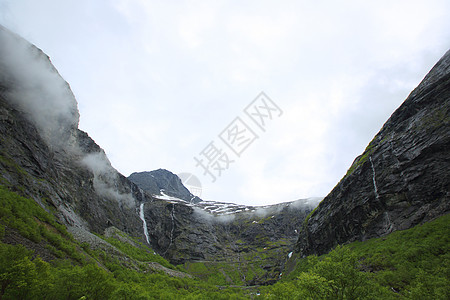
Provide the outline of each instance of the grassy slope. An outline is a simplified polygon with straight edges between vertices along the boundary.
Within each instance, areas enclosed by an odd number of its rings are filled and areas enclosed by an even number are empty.
[[[171,277],[166,274],[147,267],[149,262],[157,262],[166,267],[175,268],[165,260],[144,247],[132,247],[128,244],[111,238],[105,239],[112,244],[126,256],[121,258],[101,250],[91,250],[87,244],[81,244],[74,240],[64,227],[56,221],[53,215],[47,212],[34,201],[20,196],[0,185],[0,256],[0,299],[79,299],[84,296],[88,299],[152,299],[156,298],[193,299],[239,299],[243,297],[241,290],[229,288],[220,290],[217,286],[210,285],[197,279]],[[11,245],[4,243],[10,235],[20,235],[23,241],[27,241],[27,248],[21,245]],[[49,262],[44,261],[29,247],[39,249],[41,253],[49,252],[55,259]]]
[[[216,286],[228,284],[226,277],[235,277],[238,283],[244,269],[247,276],[254,272],[261,272],[260,266],[253,268],[255,257],[245,258],[240,270],[221,263],[206,265],[201,264],[186,266],[187,270],[201,279],[171,277],[148,267],[148,262],[157,262],[168,268],[182,270],[181,266],[175,267],[142,245],[137,248],[113,238],[105,239],[123,253],[125,258],[100,250],[93,250],[86,244],[81,244],[74,240],[64,227],[56,221],[53,215],[47,212],[32,200],[20,196],[0,185],[0,239],[5,242],[13,233],[28,241],[27,246],[0,243],[0,279],[2,299],[79,299],[84,296],[88,299],[145,299],[164,298],[187,299],[235,299],[255,297],[253,290]],[[274,286],[260,287],[261,298],[274,299],[393,299],[401,298],[414,299],[450,299],[450,236],[450,214],[436,220],[404,231],[397,231],[385,237],[339,247],[328,254],[320,257],[312,256],[298,261],[296,269]],[[36,252],[52,254],[53,260],[43,261]],[[33,245],[42,251],[32,251]],[[261,253],[260,258],[267,254]]]
[[[330,253],[320,257],[312,256],[298,261],[295,270],[280,282],[265,290],[264,296],[269,299],[396,299],[400,298],[413,299],[450,299],[450,215],[445,215],[431,222],[407,230],[395,232],[385,237],[372,239],[364,242],[357,242],[338,247]]]

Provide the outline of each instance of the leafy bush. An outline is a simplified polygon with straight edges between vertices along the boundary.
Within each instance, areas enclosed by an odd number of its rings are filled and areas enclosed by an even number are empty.
[[[397,299],[400,295],[409,299],[450,299],[450,236],[450,214],[433,221],[404,231],[397,231],[385,237],[373,239],[363,242],[357,242],[344,246],[339,246],[329,253],[320,257],[310,256],[299,261],[295,270],[282,281],[267,289],[263,295],[267,299]]]
[[[128,243],[120,241],[114,238],[106,238],[105,240],[116,247],[124,253],[133,258],[139,261],[144,262],[156,262],[166,267],[171,269],[175,269],[175,267],[162,257],[149,251],[149,249],[143,246],[140,242],[133,241],[141,247],[135,247]]]
[[[84,258],[78,251],[73,237],[69,234],[64,226],[55,221],[54,216],[47,212],[34,201],[34,200],[22,197],[0,185],[0,213],[1,235],[4,235],[5,230],[5,226],[16,229],[23,237],[27,238],[36,243],[40,243],[43,239],[49,243],[46,247],[52,251],[58,257],[65,257],[64,253],[71,258],[80,262]]]

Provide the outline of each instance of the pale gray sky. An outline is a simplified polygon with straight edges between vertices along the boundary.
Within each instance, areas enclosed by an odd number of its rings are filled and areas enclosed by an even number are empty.
[[[450,2],[445,0],[413,1],[216,1],[86,0],[18,0],[10,1],[0,0],[0,23],[24,37],[47,53],[60,73],[69,83],[78,101],[81,118],[80,125],[106,152],[114,167],[126,176],[133,172],[164,168],[176,173],[187,172],[195,174],[203,183],[203,199],[258,205],[288,201],[313,196],[325,196],[343,176],[355,157],[359,155],[388,118],[450,46]],[[218,136],[237,116],[259,136],[238,158]],[[212,142],[234,161],[215,182],[198,167],[194,159]],[[265,133],[245,115],[244,109],[263,90],[284,113],[267,122]]]

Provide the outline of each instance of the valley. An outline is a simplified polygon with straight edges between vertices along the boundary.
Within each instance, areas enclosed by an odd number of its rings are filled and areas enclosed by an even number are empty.
[[[105,152],[87,133],[80,130],[78,105],[69,85],[59,74],[44,52],[0,25],[0,299],[328,299],[448,299],[450,295],[449,261],[450,159],[450,51],[446,53],[419,85],[393,114],[335,187],[325,198],[310,198],[266,206],[247,206],[201,199],[191,194],[176,175],[164,169],[133,174],[128,178],[119,173],[111,164]]]

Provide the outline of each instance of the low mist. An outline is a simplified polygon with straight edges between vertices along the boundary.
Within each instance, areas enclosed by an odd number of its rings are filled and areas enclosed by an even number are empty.
[[[235,214],[231,214],[217,215],[214,214],[197,207],[193,207],[194,216],[198,219],[207,222],[214,223],[212,222],[223,223],[227,223],[232,222],[235,218]]]
[[[119,177],[118,173],[112,166],[105,153],[103,152],[90,153],[83,157],[81,161],[82,165],[83,165],[92,172],[94,176],[94,180],[93,184],[96,191],[99,195],[112,199],[116,199],[119,203],[128,207],[129,208],[135,207],[135,200],[131,193],[121,193],[118,188],[119,184]]]
[[[302,199],[295,201],[291,202],[289,205],[290,208],[294,208],[298,209],[299,208],[312,209],[316,208],[319,204],[324,198],[322,197],[312,197],[310,198]]]
[[[80,148],[77,138],[77,133],[79,118],[77,103],[68,83],[62,78],[49,59],[42,51],[0,25],[0,82],[3,86],[2,91],[6,99],[26,116],[37,128],[40,135],[53,151],[63,151],[80,157],[80,164],[92,172],[94,176],[94,187],[98,195],[116,200],[121,204],[130,208],[135,206],[135,201],[130,193],[120,193],[118,187],[118,172],[114,169],[103,151],[85,155]]]
[[[53,150],[73,147],[75,141],[71,134],[72,130],[78,128],[79,116],[76,100],[69,86],[55,69],[46,55],[39,49],[0,26],[0,44],[1,64],[3,80],[8,83],[7,98],[12,100],[38,128],[41,135]]]

